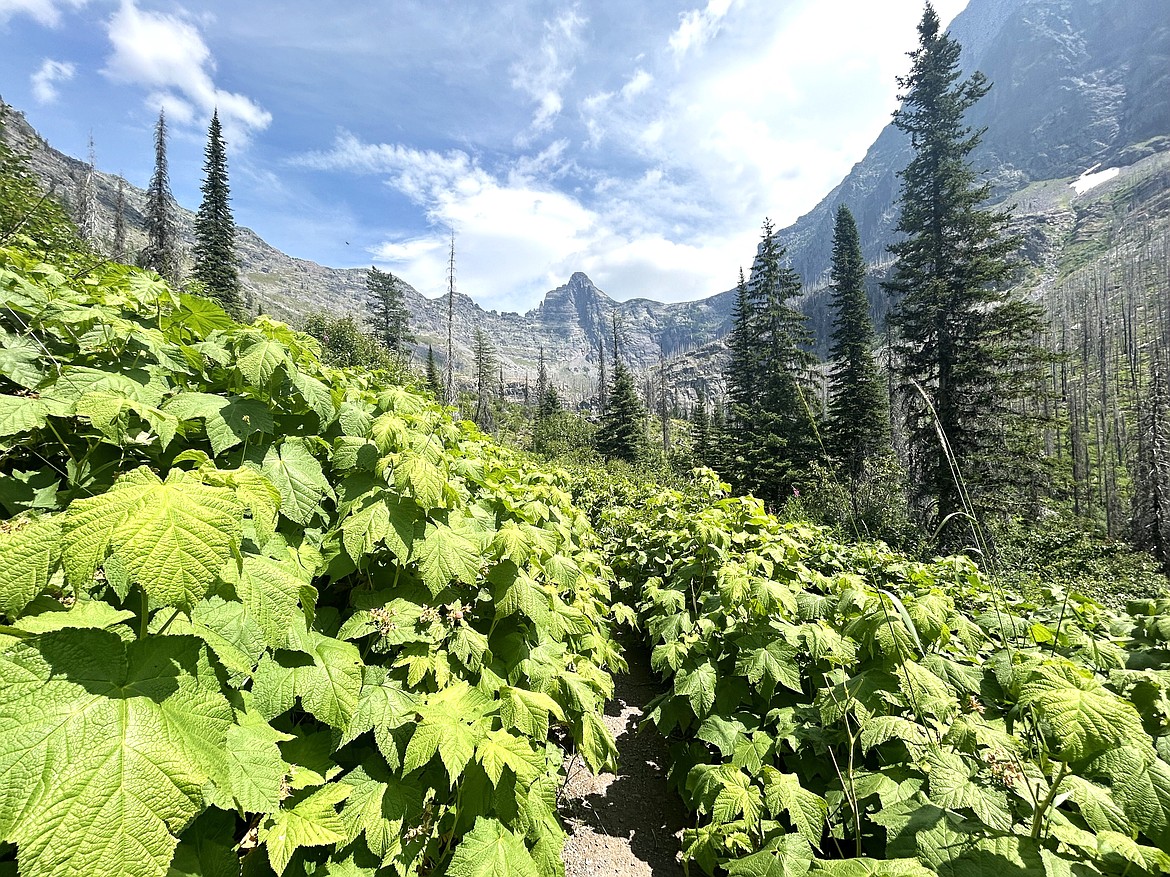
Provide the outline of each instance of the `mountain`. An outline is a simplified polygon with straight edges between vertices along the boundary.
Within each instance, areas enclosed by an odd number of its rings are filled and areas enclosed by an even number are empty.
[[[456,292],[453,310],[455,372],[470,375],[472,367],[471,348],[476,328],[483,329],[498,347],[506,383],[518,394],[528,379],[535,381],[537,359],[542,346],[554,380],[570,401],[590,398],[596,390],[598,344],[610,345],[616,315],[623,353],[635,370],[651,369],[664,357],[675,357],[716,340],[725,332],[734,298],[729,292],[694,302],[662,303],[640,298],[618,302],[596,287],[585,274],[577,272],[565,284],[548,292],[540,304],[526,313],[485,311],[468,296]],[[237,228],[237,254],[241,263],[241,279],[246,297],[266,313],[294,324],[313,309],[360,316],[364,310],[366,269],[335,269],[287,255],[268,244],[250,228]],[[18,151],[29,156],[31,167],[48,189],[69,203],[86,171],[86,163],[57,151],[34,131],[20,112],[0,101],[3,138]],[[447,297],[428,299],[407,283],[404,287],[420,362],[429,343],[441,359],[446,352]],[[132,253],[143,246],[145,191],[127,184],[125,190],[128,247]],[[94,174],[97,203],[104,227],[111,229],[118,178],[99,170]],[[194,240],[194,211],[178,208],[181,243],[188,253]]]
[[[1000,198],[1007,198],[1036,182],[1074,178],[1097,165],[1122,167],[1170,148],[1170,8],[1165,0],[972,0],[948,29],[963,47],[962,64],[967,73],[978,69],[994,84],[989,94],[972,109],[967,120],[974,129],[987,128],[983,141],[972,157]],[[821,283],[829,264],[834,216],[838,204],[847,204],[856,217],[866,260],[877,265],[885,261],[897,218],[898,174],[912,156],[907,138],[891,124],[882,131],[865,156],[819,204],[780,234],[794,266],[809,287]]]

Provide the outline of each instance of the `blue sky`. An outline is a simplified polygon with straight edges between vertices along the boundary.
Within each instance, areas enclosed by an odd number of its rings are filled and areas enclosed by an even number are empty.
[[[235,219],[290,254],[341,267],[375,264],[399,274],[426,295],[443,291],[449,234],[456,234],[459,289],[489,308],[525,310],[579,269],[615,298],[694,299],[727,289],[753,251],[765,215],[784,227],[815,204],[862,156],[896,105],[896,75],[905,73],[922,7],[918,0],[532,0],[392,2],[289,0],[278,5],[219,0],[179,3],[158,0],[0,0],[0,95],[19,108],[56,148],[83,157],[92,133],[98,166],[143,187],[151,174],[151,128],[161,105],[169,112],[171,186],[183,206],[197,207],[205,131],[215,105],[226,128]],[[968,0],[934,0],[941,18],[948,22]]]

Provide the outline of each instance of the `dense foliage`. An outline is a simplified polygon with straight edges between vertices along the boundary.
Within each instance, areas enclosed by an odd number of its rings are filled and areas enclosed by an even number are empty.
[[[685,837],[686,854],[709,874],[723,868],[730,875],[847,875],[1152,874],[1170,870],[1170,675],[1166,670],[1166,601],[1134,603],[1132,614],[1114,615],[1082,596],[1053,592],[1037,603],[1021,601],[992,586],[965,557],[916,563],[872,543],[843,547],[808,525],[782,525],[754,499],[731,496],[708,472],[684,491],[626,489],[625,502],[601,514],[605,531],[615,545],[614,570],[630,582],[656,667],[668,680],[668,690],[652,704],[648,720],[672,740],[671,777],[700,819]]]
[[[489,442],[429,400],[385,382],[382,375],[324,367],[315,341],[267,319],[238,326],[214,303],[180,293],[136,269],[106,263],[93,268],[65,256],[48,265],[18,249],[0,249],[0,504],[0,804],[0,871],[15,854],[22,875],[350,874],[563,874],[555,797],[564,744],[575,746],[596,769],[612,761],[613,744],[599,716],[620,658],[607,633],[608,575],[587,519],[571,505],[562,479]]]

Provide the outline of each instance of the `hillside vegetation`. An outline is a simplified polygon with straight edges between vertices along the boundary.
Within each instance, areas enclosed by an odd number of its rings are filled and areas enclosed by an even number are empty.
[[[3,504],[0,538],[0,829],[21,875],[366,874],[560,874],[563,834],[555,804],[565,750],[578,749],[596,770],[612,762],[612,740],[598,717],[622,663],[608,631],[614,611],[646,632],[667,683],[651,722],[674,742],[671,775],[698,819],[685,839],[686,857],[705,872],[752,875],[851,874],[1152,874],[1170,869],[1170,793],[1165,604],[1149,600],[1118,616],[1079,596],[1053,593],[1038,606],[996,589],[963,557],[920,564],[875,545],[841,546],[810,525],[782,525],[755,500],[730,496],[708,472],[681,490],[634,487],[609,474],[573,478],[494,444],[426,398],[370,375],[321,366],[313,341],[267,319],[236,325],[212,303],[175,291],[151,275],[80,254],[43,260],[19,245],[0,250]],[[613,565],[637,613],[612,603]]]

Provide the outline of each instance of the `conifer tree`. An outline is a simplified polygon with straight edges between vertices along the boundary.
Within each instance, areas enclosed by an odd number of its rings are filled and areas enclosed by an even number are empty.
[[[843,205],[838,208],[832,248],[830,279],[835,320],[830,353],[830,399],[826,428],[828,448],[849,478],[856,480],[862,475],[866,461],[890,449],[890,432],[887,393],[879,374],[873,354],[874,333],[865,286],[865,266],[856,225],[849,208]]]
[[[909,136],[915,157],[903,171],[898,227],[903,239],[889,248],[896,259],[885,288],[896,296],[893,315],[903,394],[907,405],[912,478],[925,515],[939,525],[958,521],[955,513],[1003,508],[1009,497],[1005,490],[1027,478],[1038,456],[1031,443],[1035,432],[1020,412],[1022,399],[1037,386],[1036,369],[1041,359],[1034,340],[1040,328],[1039,310],[1004,289],[1015,267],[1011,258],[1019,242],[1008,233],[1009,214],[983,207],[990,194],[989,184],[979,184],[969,158],[983,134],[964,125],[963,116],[991,87],[979,72],[960,82],[960,45],[940,28],[938,16],[928,2],[918,29],[920,40],[909,75],[898,79],[903,95],[894,123]],[[962,531],[943,531],[944,542],[964,539]]]
[[[647,450],[646,423],[646,410],[639,395],[633,375],[620,358],[617,319],[615,313],[613,328],[613,378],[607,393],[607,402],[595,440],[597,450],[607,459],[619,459],[635,465],[645,458]]]
[[[125,262],[128,256],[127,247],[125,216],[126,209],[125,192],[125,180],[119,176],[115,197],[111,253],[112,258],[118,262]]]
[[[138,255],[138,266],[154,270],[162,277],[174,285],[179,282],[178,232],[173,206],[174,199],[170,189],[167,156],[167,132],[165,112],[161,109],[155,128],[155,166],[147,191],[147,201],[145,211],[146,246]]]
[[[239,271],[235,250],[235,224],[231,209],[226,158],[226,147],[218,117],[218,111],[214,111],[210,122],[205,150],[204,179],[201,188],[203,197],[195,219],[194,228],[195,235],[193,276],[203,284],[206,294],[220,303],[228,313],[237,318],[242,317],[244,310],[240,287]]]
[[[1131,532],[1136,545],[1151,552],[1166,572],[1170,573],[1170,386],[1161,352],[1155,348],[1150,357],[1150,379],[1148,391],[1139,408],[1136,464],[1135,468]]]
[[[700,389],[691,417],[692,444],[694,461],[697,466],[712,466],[712,447],[711,422],[707,407],[707,401],[704,393]]]
[[[368,320],[374,335],[387,349],[400,358],[406,355],[409,344],[415,340],[409,328],[409,313],[400,279],[389,272],[383,272],[372,265],[367,273],[366,284],[369,315]]]
[[[538,406],[542,403],[549,386],[549,380],[543,345],[540,347],[538,357],[538,370],[536,390],[536,397]]]
[[[489,431],[494,428],[494,419],[491,405],[492,401],[493,378],[497,365],[496,349],[485,332],[478,327],[475,332],[473,354],[476,377],[477,400],[473,420],[483,431]]]
[[[427,388],[433,392],[437,398],[441,398],[443,389],[442,383],[439,374],[432,346],[428,345],[425,380]]]
[[[763,235],[750,281],[745,282],[741,273],[729,347],[732,351],[727,373],[731,404],[727,445],[735,454],[726,461],[727,471],[739,488],[751,491],[764,500],[782,501],[818,454],[811,373],[814,358],[810,352],[811,338],[804,317],[787,302],[802,290],[798,274],[784,264],[785,251],[777,241],[771,220],[764,220]]]
[[[608,381],[605,353],[605,343],[604,338],[600,338],[598,344],[599,377],[598,386],[598,408],[599,412],[604,413],[607,403]]]

